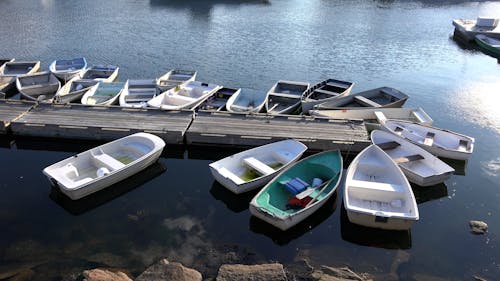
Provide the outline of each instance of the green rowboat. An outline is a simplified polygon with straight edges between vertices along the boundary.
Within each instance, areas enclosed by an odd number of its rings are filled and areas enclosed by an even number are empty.
[[[340,153],[337,149],[336,151],[328,151],[316,154],[303,159],[283,171],[279,174],[270,182],[254,197],[250,203],[250,212],[255,216],[273,225],[282,230],[286,230],[305,219],[323,205],[333,194],[336,190],[342,176],[343,166],[343,161]],[[290,186],[299,187],[296,194],[292,193]],[[319,184],[316,187],[314,183]],[[297,205],[293,203],[300,203]]]
[[[492,38],[482,34],[478,34],[480,35],[476,35],[475,40],[479,47],[484,51],[489,54],[493,55],[498,58],[500,57],[500,40],[498,39]]]

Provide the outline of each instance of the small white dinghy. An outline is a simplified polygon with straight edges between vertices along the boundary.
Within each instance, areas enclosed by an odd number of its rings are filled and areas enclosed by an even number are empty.
[[[120,106],[125,107],[131,107],[138,108],[147,107],[147,102],[153,98],[158,94],[158,89],[155,80],[150,80],[146,79],[140,80],[135,80],[129,79],[126,83],[122,92],[119,97],[119,102]]]
[[[408,230],[414,222],[419,219],[419,214],[417,205],[414,194],[408,181],[403,173],[396,164],[382,149],[375,145],[370,145],[356,156],[348,168],[345,182],[344,195],[344,205],[350,222],[364,226],[392,230]]]
[[[226,104],[226,108],[228,112],[239,113],[258,113],[262,110],[265,105],[268,98],[268,92],[264,93],[247,89],[242,89],[241,91],[232,95],[228,100]]]
[[[165,145],[164,141],[158,137],[154,135],[146,133],[136,133],[78,154],[47,167],[43,171],[51,183],[57,187],[65,194],[72,199],[76,200],[116,183],[144,169],[155,162],[160,156]]]
[[[412,122],[397,120],[393,120],[389,119],[382,124],[384,129],[409,141],[421,147],[434,155],[451,159],[466,160],[469,158],[473,151],[475,139],[471,137],[447,130],[435,127],[425,126]]]
[[[453,174],[455,170],[441,160],[420,147],[409,142],[393,134],[383,131],[375,130],[371,132],[371,137],[372,143],[378,146],[383,150],[395,161],[406,176],[409,181],[421,186],[431,186],[442,182],[448,179]]]
[[[100,82],[96,80],[92,80],[88,79],[84,80],[80,79],[78,76],[74,77],[70,80],[63,86],[59,89],[54,97],[54,103],[67,103],[81,100],[82,96],[94,86]]]
[[[309,88],[310,84],[306,82],[302,82],[290,81],[279,80],[268,92],[268,97],[265,105],[266,107],[266,112],[272,114],[292,114],[300,107],[301,103],[301,98],[306,90]]]
[[[80,76],[87,66],[87,60],[83,57],[78,58],[70,59],[60,59],[54,61],[50,64],[49,69],[55,76],[64,81],[67,81],[76,76]]]
[[[159,88],[160,92],[163,92],[189,81],[194,81],[196,77],[197,72],[193,70],[172,69],[160,77],[156,79],[156,83],[158,88]]]
[[[123,82],[112,82],[108,83],[104,82],[100,82],[95,85],[90,87],[90,89],[82,96],[81,101],[82,104],[91,105],[112,105],[116,103],[118,99],[120,94],[123,90],[125,83]]]
[[[352,88],[354,84],[353,82],[345,81],[334,79],[328,79],[314,85],[306,90],[301,100],[302,114],[308,114],[309,110],[312,110],[315,105],[326,102],[334,100],[341,97],[349,95]]]
[[[264,185],[268,182],[280,171],[299,159],[303,153],[307,150],[307,146],[298,141],[292,140],[283,140],[247,150],[214,162],[209,165],[212,174],[217,181],[235,194],[240,194],[255,189]]]
[[[81,79],[86,80],[93,80],[105,82],[113,82],[117,79],[119,70],[119,67],[114,65],[95,65],[86,69],[81,75]]]
[[[21,75],[17,76],[16,83],[17,88],[21,95],[21,97],[28,100],[44,102],[52,102],[54,97],[57,92],[61,87],[61,82],[50,72],[46,71],[44,72],[39,72],[31,74]]]
[[[216,92],[222,86],[196,81],[190,81],[186,83],[176,86],[173,88],[158,95],[147,102],[148,106],[162,109],[169,110],[192,109],[201,103]]]

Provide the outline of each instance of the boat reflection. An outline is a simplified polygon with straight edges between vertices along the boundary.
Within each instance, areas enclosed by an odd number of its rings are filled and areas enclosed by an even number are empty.
[[[367,227],[351,223],[348,218],[344,205],[342,203],[341,210],[341,236],[343,240],[359,245],[387,249],[411,249],[411,231],[402,231],[386,230]]]
[[[338,190],[333,195],[323,206],[310,216],[298,224],[287,230],[283,231],[253,216],[250,217],[250,230],[255,233],[262,234],[268,237],[276,244],[281,246],[286,245],[293,240],[298,238],[310,231],[319,225],[332,215],[337,208],[337,198]]]
[[[241,194],[235,194],[227,189],[216,181],[214,181],[210,190],[210,194],[217,200],[222,201],[232,212],[239,213],[248,209],[249,207],[249,203],[253,197],[258,193],[258,189]]]
[[[423,187],[413,184],[412,185],[412,189],[416,199],[418,205],[419,204],[449,196],[448,195],[448,191],[447,186],[443,183],[442,183],[432,186]]]
[[[250,148],[252,147],[246,147],[225,146],[221,150],[221,146],[201,145],[190,145],[187,151],[187,158],[189,159],[208,160],[212,160],[216,161]]]
[[[0,147],[7,148],[11,148],[11,143],[12,145],[13,141],[8,135],[3,135],[1,136],[0,137]]]
[[[72,200],[64,194],[56,187],[52,186],[49,196],[51,199],[71,214],[77,216],[83,214],[104,204],[141,186],[163,173],[166,169],[164,165],[158,161],[152,165],[140,172],[132,176],[109,187],[78,200]]]
[[[441,160],[450,166],[455,169],[454,175],[460,175],[464,176],[466,171],[468,161],[466,160],[460,160],[444,158],[440,158]]]

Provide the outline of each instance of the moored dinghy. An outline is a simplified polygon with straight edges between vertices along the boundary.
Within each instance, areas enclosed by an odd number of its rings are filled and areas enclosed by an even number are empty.
[[[37,73],[17,76],[16,83],[17,88],[20,93],[22,98],[30,100],[37,101],[52,102],[54,96],[60,88],[61,84],[57,78],[51,73],[47,71]]]
[[[0,58],[0,67],[4,64],[8,62],[12,62],[16,60],[13,58]]]
[[[227,111],[226,106],[228,100],[234,95],[241,93],[241,88],[236,89],[236,88],[223,87],[216,91],[214,95],[210,96],[204,101],[196,108],[197,110],[212,111]]]
[[[492,38],[482,34],[480,34],[475,36],[475,40],[478,45],[479,46],[486,52],[488,52],[496,56],[496,57],[500,57],[500,38]]]
[[[263,108],[267,100],[268,92],[264,93],[248,89],[243,89],[238,93],[233,94],[227,101],[226,106],[227,111],[235,113],[256,113],[260,112]]]
[[[421,108],[366,108],[362,109],[329,110],[313,110],[309,111],[309,115],[317,117],[322,117],[338,119],[363,119],[368,130],[378,129],[382,126],[379,124],[387,119],[394,119],[412,121],[427,126],[431,126],[433,123],[433,119]]]
[[[465,19],[455,19],[452,23],[455,27],[455,34],[458,34],[460,37],[469,41],[473,41],[476,35],[483,34],[493,38],[500,38],[500,18],[493,18],[479,17],[475,20]]]
[[[293,140],[285,140],[272,143],[241,152],[212,163],[209,166],[212,174],[217,181],[234,193],[238,194],[246,192],[262,186],[271,180],[275,175],[288,166],[299,159],[303,153],[307,150],[306,146],[300,142]]]
[[[61,59],[53,61],[50,65],[49,69],[55,76],[64,81],[67,81],[76,76],[81,74],[87,66],[87,62],[85,58],[81,57],[80,58],[68,59]]]
[[[250,211],[252,215],[269,223],[282,230],[287,230],[305,219],[319,209],[335,192],[341,179],[343,166],[342,161],[342,157],[339,151],[327,151],[310,156],[299,161],[284,170],[272,180],[254,197],[250,203]]]
[[[7,76],[0,76],[0,91],[5,92],[9,91],[15,84],[16,79],[15,77]]]
[[[414,222],[419,219],[419,214],[417,205],[414,194],[408,181],[403,173],[396,164],[382,149],[375,145],[370,145],[356,156],[348,168],[345,182],[344,195],[343,199],[348,218],[350,222],[364,226],[392,230],[408,230]]]
[[[76,200],[116,183],[144,169],[155,162],[160,156],[165,145],[164,141],[158,137],[154,135],[146,133],[136,133],[78,154],[47,167],[43,171],[51,183],[57,187],[65,194],[72,199]]]
[[[389,87],[382,87],[373,89],[353,94],[316,105],[313,107],[316,109],[326,109],[337,110],[350,109],[373,108],[395,108],[403,106],[409,96],[396,89]]]
[[[216,92],[222,86],[196,81],[191,81],[177,86],[156,96],[147,102],[148,106],[169,110],[192,109]]]
[[[118,77],[119,67],[114,65],[94,65],[83,71],[81,75],[81,79],[84,80],[95,80],[105,82],[114,82],[117,78]]]
[[[138,108],[143,107],[147,107],[147,102],[158,94],[158,90],[157,85],[155,80],[150,80],[146,79],[140,80],[135,80],[129,79],[126,83],[123,90],[120,95],[119,100],[120,106],[127,107],[134,107]]]
[[[442,182],[448,179],[452,175],[455,170],[438,158],[420,147],[405,140],[393,134],[383,131],[375,130],[371,132],[371,137],[372,143],[377,145],[383,150],[395,161],[406,176],[409,181],[421,186],[431,186]]]
[[[19,75],[31,74],[36,72],[39,70],[40,66],[40,61],[14,61],[12,62],[7,62],[3,64],[0,68],[0,76],[5,76],[16,77]]]
[[[116,82],[108,83],[104,82],[100,82],[93,86],[82,96],[81,101],[82,104],[91,105],[111,105],[116,103],[120,94],[124,87],[125,82]]]
[[[306,90],[309,88],[309,83],[303,82],[289,81],[279,80],[268,92],[268,96],[266,104],[266,112],[273,114],[291,114],[299,108],[301,104],[301,98]]]
[[[157,85],[161,92],[166,91],[174,87],[186,82],[195,80],[197,73],[196,71],[190,70],[172,69],[166,73],[156,80]]]
[[[302,111],[303,114],[308,114],[309,110],[313,109],[314,106],[321,103],[333,100],[337,98],[349,95],[354,83],[335,79],[328,79],[316,84],[308,89],[304,94],[301,101]]]
[[[447,130],[439,128],[427,126],[423,126],[419,124],[411,122],[399,120],[391,120],[389,119],[383,123],[384,130],[391,132],[421,147],[434,155],[447,158],[461,160],[465,160],[469,158],[473,151],[475,139],[471,137]]]
[[[86,79],[86,80],[79,79],[79,77],[75,77],[70,80],[63,86],[59,90],[56,94],[54,98],[54,102],[59,103],[67,103],[76,101],[80,101],[83,95],[94,86],[100,82],[96,80],[90,80]]]

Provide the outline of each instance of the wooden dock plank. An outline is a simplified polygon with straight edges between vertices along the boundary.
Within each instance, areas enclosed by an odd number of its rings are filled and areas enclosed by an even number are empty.
[[[0,100],[0,134],[5,134],[9,132],[11,122],[17,118],[18,118],[27,112],[33,107],[35,106],[35,102],[24,101],[8,100]]]
[[[167,111],[155,109],[140,109],[124,108],[116,106],[95,106],[73,105],[38,104],[35,108],[11,123],[11,130],[14,135],[34,136],[100,140],[113,140],[137,132],[148,132],[156,134],[170,144],[182,144],[184,140],[184,135],[192,120],[192,111]]]
[[[360,151],[370,144],[367,131],[363,123],[359,121],[347,120],[331,120],[302,116],[293,117],[265,115],[252,115],[204,112],[198,112],[186,134],[186,144],[205,144],[226,145],[257,146],[284,139],[293,138],[304,142],[310,149],[315,150],[339,149],[343,151]]]

